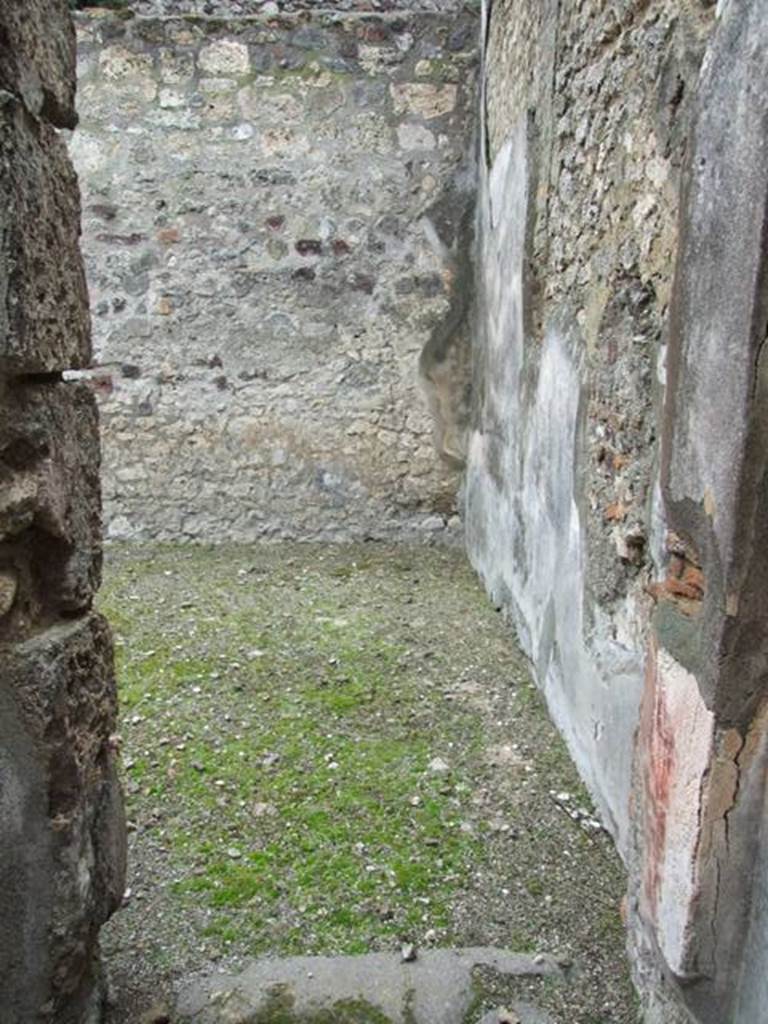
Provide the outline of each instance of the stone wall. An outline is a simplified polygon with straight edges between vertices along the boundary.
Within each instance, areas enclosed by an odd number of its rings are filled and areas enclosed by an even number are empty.
[[[98,929],[122,899],[124,872],[123,816],[115,768],[115,693],[111,641],[105,621],[90,609],[100,576],[101,540],[97,410],[89,387],[62,381],[62,371],[86,367],[90,358],[90,328],[84,273],[78,246],[80,208],[77,183],[59,130],[74,125],[75,35],[64,0],[14,0],[0,7],[0,661],[0,1015],[5,1024],[80,1024],[100,1016]]]
[[[395,13],[365,14],[370,4],[338,4],[339,10],[268,14],[226,20],[195,17],[144,18],[100,11],[78,14],[80,127],[70,144],[84,194],[84,246],[91,297],[103,432],[105,517],[108,537],[184,539],[407,537],[458,532],[455,510],[462,421],[466,416],[466,319],[475,177],[473,135],[478,18],[471,9],[436,15],[406,2]]]
[[[233,0],[112,0],[102,6],[130,11],[147,16],[173,16],[181,14],[221,17],[237,17],[261,14],[270,15],[303,12],[395,13],[400,14],[421,13],[444,14],[458,13],[467,8],[479,9],[479,2],[463,0],[319,0]],[[88,0],[75,0],[74,6],[79,8],[98,7],[99,3]]]
[[[764,348],[768,319],[768,276],[765,237],[768,160],[766,22],[759,3],[596,2],[563,5],[554,0],[497,0],[486,5],[478,295],[466,510],[469,551],[496,602],[505,609],[534,665],[541,689],[632,871],[629,899],[630,946],[649,1021],[754,1022],[768,997],[765,894],[766,721],[765,474]]]

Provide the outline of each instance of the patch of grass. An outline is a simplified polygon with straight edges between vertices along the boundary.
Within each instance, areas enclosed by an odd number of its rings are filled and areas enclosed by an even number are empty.
[[[119,650],[119,674],[125,721],[138,748],[129,772],[132,813],[141,816],[144,803],[164,798],[163,831],[177,877],[173,887],[179,898],[206,906],[214,916],[205,933],[227,944],[234,938],[250,952],[314,950],[361,951],[449,922],[451,902],[483,855],[478,836],[460,828],[462,770],[445,777],[429,772],[429,760],[460,737],[465,744],[479,740],[477,724],[465,717],[422,725],[418,673],[402,670],[409,651],[384,633],[377,613],[348,608],[307,577],[291,590],[290,613],[261,601],[261,579],[246,577],[233,596],[217,589],[215,575],[205,596],[176,602],[186,619],[158,636],[145,618]],[[121,611],[114,618],[124,639],[131,635],[124,596],[108,588],[104,603],[109,615],[113,593]],[[357,560],[332,567],[328,576],[342,586],[363,568]],[[173,571],[162,555],[150,571],[159,583]]]
[[[545,887],[540,878],[533,877],[528,879],[525,884],[528,891],[532,896],[541,897],[545,894]]]
[[[579,807],[595,813],[510,635],[458,553],[378,546],[180,547],[153,545],[109,548],[101,606],[115,626],[126,786],[131,825],[132,900],[105,930],[105,944],[112,963],[161,963],[168,977],[220,962],[237,969],[245,956],[268,954],[360,953],[413,941],[418,945],[497,945],[523,952],[563,954],[574,963],[574,985],[523,984],[486,990],[475,1008],[479,1018],[486,1007],[528,997],[570,1024],[590,1024],[596,1005],[616,1024],[635,1022],[636,1010],[622,954],[624,938],[618,910],[625,879],[607,836],[581,827]]]

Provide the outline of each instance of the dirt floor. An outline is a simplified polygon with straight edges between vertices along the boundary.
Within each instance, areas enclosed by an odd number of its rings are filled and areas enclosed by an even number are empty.
[[[153,1006],[156,1020],[185,978],[213,966],[232,971],[262,954],[355,953],[425,947],[496,945],[520,952],[555,954],[571,979],[566,983],[518,981],[561,1024],[629,1024],[639,1018],[626,964],[619,908],[625,883],[622,867],[546,714],[509,629],[489,603],[461,552],[434,548],[371,546],[110,547],[100,605],[115,627],[122,708],[121,736],[130,833],[130,879],[124,908],[104,930],[103,947],[109,968],[113,1024],[134,1024]]]

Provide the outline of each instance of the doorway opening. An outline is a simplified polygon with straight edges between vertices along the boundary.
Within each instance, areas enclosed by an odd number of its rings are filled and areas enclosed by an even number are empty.
[[[144,1020],[427,1021],[431,1000],[444,998],[443,1024],[495,1019],[629,1022],[636,1010],[623,952],[623,871],[501,617],[489,606],[462,553],[459,484],[468,389],[478,16],[471,4],[402,3],[382,14],[364,4],[288,5],[234,18],[144,8],[80,12],[80,125],[70,141],[83,192],[84,238],[95,334],[96,368],[89,372],[101,406],[106,554],[101,605],[115,631],[122,714],[120,733],[129,824],[129,880],[123,906],[103,932],[115,1024]],[[285,957],[366,957],[358,987],[311,993],[323,964]],[[388,977],[389,1004],[370,990]],[[345,978],[350,961],[335,960],[335,978]]]

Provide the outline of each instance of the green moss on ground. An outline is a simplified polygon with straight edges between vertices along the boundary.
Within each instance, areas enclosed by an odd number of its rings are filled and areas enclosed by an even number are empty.
[[[182,608],[170,635],[157,636],[132,623],[114,600],[115,578],[105,596],[104,608],[124,638],[135,638],[119,647],[118,667],[125,720],[141,739],[128,767],[132,811],[148,801],[164,803],[164,838],[182,876],[172,884],[179,897],[194,897],[214,912],[202,934],[227,942],[236,938],[252,954],[269,951],[292,953],[312,948],[355,953],[420,928],[426,916],[431,927],[448,928],[453,893],[462,886],[481,852],[480,838],[456,826],[457,795],[470,789],[466,774],[458,763],[449,780],[427,769],[435,754],[461,741],[465,755],[482,740],[477,722],[467,715],[453,716],[426,732],[419,714],[419,674],[407,671],[408,648],[390,638],[379,617],[339,603],[350,566],[331,570],[329,594],[324,577],[306,572],[275,600],[259,573],[217,582],[200,551],[186,556],[209,578],[206,593]],[[176,578],[178,555],[169,551],[154,559],[152,573]],[[146,607],[139,614],[156,620]]]
[[[278,547],[111,547],[101,603],[116,631],[132,867],[130,902],[106,932],[106,947],[123,993],[139,992],[215,960],[235,968],[243,958],[263,954],[353,953],[396,948],[401,941],[440,945],[501,945],[523,952],[550,951],[579,961],[580,992],[546,995],[553,1007],[567,1008],[572,1024],[585,1023],[608,983],[608,1022],[634,1020],[618,910],[624,882],[608,837],[586,832],[550,794],[567,790],[569,808],[592,808],[528,675],[524,660],[460,554],[435,549],[296,546]]]

